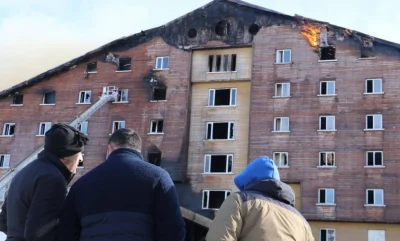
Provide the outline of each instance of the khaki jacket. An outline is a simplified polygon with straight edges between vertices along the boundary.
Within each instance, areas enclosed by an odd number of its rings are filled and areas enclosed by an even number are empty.
[[[293,207],[294,201],[294,193],[290,186],[274,179],[268,179],[248,187],[245,191],[238,193],[233,193],[226,199],[217,213],[206,237],[206,241],[315,241],[310,226],[300,213]]]

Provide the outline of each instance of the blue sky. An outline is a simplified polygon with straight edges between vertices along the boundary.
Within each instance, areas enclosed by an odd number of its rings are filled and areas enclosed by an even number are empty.
[[[56,0],[0,0],[0,50],[2,57],[0,61],[0,88],[4,88],[22,81],[115,39],[147,29],[158,26],[206,4],[210,0],[198,0],[194,1],[182,0],[171,0],[167,1],[155,0]],[[400,21],[395,0],[370,1],[354,0],[321,1],[311,0],[281,0],[277,1],[255,0],[248,0],[248,2],[291,15],[297,14],[329,22],[333,24],[352,29],[394,42],[400,42],[400,33],[396,27]]]

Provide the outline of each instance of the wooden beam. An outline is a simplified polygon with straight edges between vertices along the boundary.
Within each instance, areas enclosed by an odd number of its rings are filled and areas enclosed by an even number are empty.
[[[198,224],[207,228],[208,228],[211,226],[212,220],[199,214],[182,207],[181,208],[181,212],[183,217],[188,220],[192,221]]]

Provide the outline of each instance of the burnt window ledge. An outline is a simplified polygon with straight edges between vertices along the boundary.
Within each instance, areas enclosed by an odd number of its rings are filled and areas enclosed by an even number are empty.
[[[117,70],[114,72],[119,73],[128,72],[132,72],[132,70]]]
[[[233,175],[236,173],[230,172],[217,172],[207,173],[203,172],[200,174],[205,175]]]
[[[367,95],[382,95],[386,92],[381,92],[369,93],[365,93],[365,92],[362,94]]]
[[[382,205],[370,204],[364,204],[364,207],[373,207],[382,208],[386,207],[386,205]]]
[[[10,106],[16,107],[20,107],[24,105],[22,104],[11,104]]]
[[[54,106],[55,104],[56,103],[53,103],[49,104],[40,104],[40,106]]]
[[[382,169],[386,167],[382,165],[383,166],[374,165],[376,166],[364,166],[365,169]]]
[[[318,60],[318,63],[333,62],[338,62],[338,60],[337,59],[333,59],[331,60]]]
[[[378,58],[375,57],[366,57],[362,58],[357,58],[360,60],[373,60]]]
[[[335,169],[338,167],[336,166],[317,166],[318,169]]]
[[[321,94],[316,95],[319,97],[333,97],[338,95],[336,94],[325,94],[321,95]]]
[[[337,205],[334,203],[316,203],[316,206],[330,206],[334,207]]]

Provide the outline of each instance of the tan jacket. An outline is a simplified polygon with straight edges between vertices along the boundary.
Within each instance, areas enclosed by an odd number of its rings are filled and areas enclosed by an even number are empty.
[[[258,183],[250,187],[243,192],[231,194],[224,202],[215,217],[206,237],[206,241],[315,241],[310,226],[300,213],[292,206],[294,202],[294,193],[290,186],[279,181],[270,179]]]

